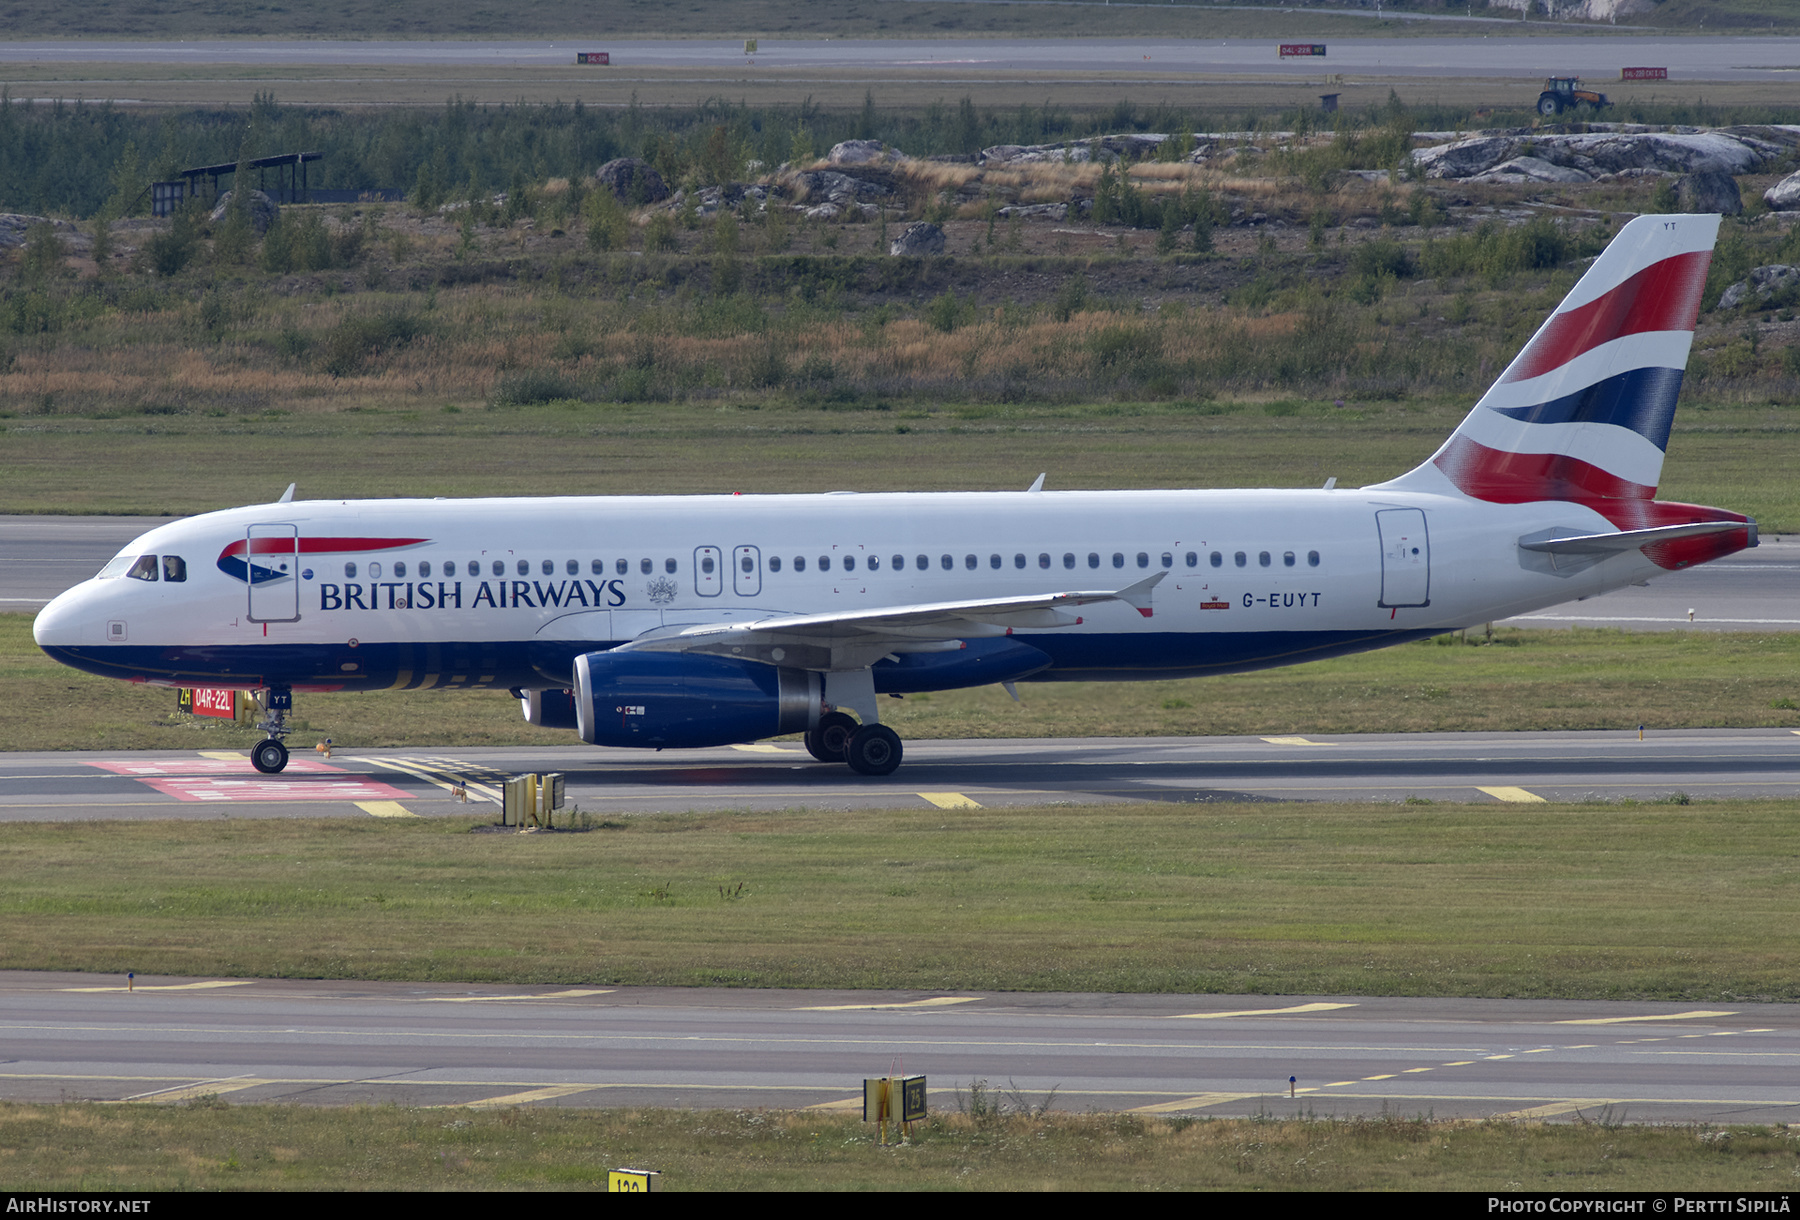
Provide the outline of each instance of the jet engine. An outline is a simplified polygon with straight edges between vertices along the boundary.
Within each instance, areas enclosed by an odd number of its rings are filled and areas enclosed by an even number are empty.
[[[580,738],[595,745],[662,748],[703,747],[746,742],[816,728],[822,712],[823,686],[818,673],[707,655],[629,651],[588,652],[576,658],[574,704]]]

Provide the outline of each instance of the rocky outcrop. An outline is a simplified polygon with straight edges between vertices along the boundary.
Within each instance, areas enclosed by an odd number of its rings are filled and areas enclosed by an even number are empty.
[[[849,140],[834,145],[827,156],[827,161],[834,165],[859,165],[885,162],[902,159],[905,155],[876,140]]]
[[[1679,180],[1676,187],[1678,206],[1682,212],[1702,214],[1739,215],[1743,209],[1741,194],[1736,181],[1729,173],[1716,170],[1702,170],[1685,176]]]
[[[1503,162],[1484,172],[1468,177],[1466,181],[1481,183],[1505,183],[1509,184],[1591,182],[1594,176],[1581,170],[1564,167],[1535,156],[1519,156]]]
[[[982,165],[997,164],[1050,162],[1065,163],[1085,163],[1093,160],[1140,159],[1154,155],[1160,146],[1172,137],[1166,133],[1129,133],[1098,137],[1080,141],[1029,146],[1011,145],[998,145],[983,149],[977,160]]]
[[[603,164],[595,173],[596,184],[609,188],[624,203],[634,205],[657,203],[669,198],[671,193],[659,172],[648,163],[638,158],[618,158]]]
[[[1733,284],[1726,289],[1718,302],[1717,309],[1724,310],[1736,308],[1754,298],[1759,302],[1766,302],[1779,293],[1790,293],[1800,290],[1800,268],[1786,265],[1765,265],[1753,269],[1747,279]]]
[[[1613,176],[1647,170],[1677,175],[1713,170],[1731,175],[1753,172],[1788,150],[1787,142],[1743,131],[1637,131],[1605,130],[1566,134],[1492,133],[1412,152],[1415,169],[1429,179],[1474,180],[1520,158],[1580,173],[1582,178],[1549,178],[1538,165],[1510,171],[1523,178],[1539,181],[1606,180]],[[1788,134],[1771,130],[1770,135]]]
[[[259,190],[253,190],[246,196],[245,207],[249,224],[259,236],[267,233],[278,217],[280,208],[270,196]],[[211,222],[215,224],[223,222],[229,214],[235,192],[227,191],[220,195],[210,215]]]
[[[1763,197],[1764,201],[1772,210],[1781,211],[1800,210],[1800,170],[1789,175],[1765,191]]]
[[[827,171],[804,171],[794,175],[790,186],[810,204],[831,203],[842,209],[860,201],[885,199],[894,193],[891,187],[874,179]]]
[[[70,222],[33,215],[0,213],[0,248],[16,248],[25,245],[29,231],[33,226],[50,223],[66,250],[83,245],[88,238]]]
[[[942,254],[945,248],[945,238],[942,230],[938,225],[927,222],[917,222],[910,225],[891,243],[890,256],[918,257]]]

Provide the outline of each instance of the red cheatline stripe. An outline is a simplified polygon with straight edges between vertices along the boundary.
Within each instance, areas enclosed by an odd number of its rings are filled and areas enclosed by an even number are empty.
[[[1525,503],[1546,500],[1651,499],[1656,488],[1625,480],[1581,459],[1561,454],[1519,454],[1493,449],[1458,435],[1435,461],[1462,492],[1477,499],[1495,503]]]
[[[422,538],[332,538],[303,536],[298,539],[300,554],[317,554],[354,553],[402,548],[430,541]],[[281,537],[266,537],[254,539],[253,554],[293,554],[293,539]],[[245,554],[246,543],[240,540],[232,543],[221,552],[221,558]]]
[[[1642,270],[1586,305],[1554,315],[1508,371],[1504,381],[1520,381],[1540,376],[1609,341],[1631,334],[1666,331],[1693,331],[1712,252],[1700,251],[1669,257]]]

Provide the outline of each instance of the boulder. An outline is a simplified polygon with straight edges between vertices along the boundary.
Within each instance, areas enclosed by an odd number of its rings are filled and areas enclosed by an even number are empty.
[[[1789,175],[1765,191],[1763,198],[1768,207],[1776,211],[1787,211],[1800,210],[1800,170]]]
[[[1718,302],[1717,309],[1726,310],[1738,307],[1753,297],[1760,302],[1767,301],[1776,294],[1800,289],[1800,268],[1786,265],[1763,265],[1752,270],[1747,280],[1735,283],[1726,289]]]
[[[1450,144],[1415,150],[1412,155],[1415,166],[1428,179],[1468,179],[1492,169],[1513,156],[1517,141],[1507,137],[1475,137]]]
[[[856,165],[882,162],[900,158],[899,152],[876,140],[849,140],[834,145],[827,156],[828,162],[835,165]]]
[[[833,203],[842,208],[860,200],[881,198],[893,194],[891,188],[880,182],[832,171],[807,171],[795,175],[796,183],[804,192],[806,199]]]
[[[1678,180],[1676,190],[1679,207],[1684,212],[1706,214],[1737,215],[1742,212],[1742,201],[1738,184],[1732,175],[1721,170],[1707,169],[1688,174]]]
[[[1579,169],[1564,167],[1535,156],[1518,156],[1501,163],[1491,169],[1466,180],[1475,183],[1503,183],[1508,184],[1589,182],[1593,180],[1592,175]]]
[[[0,248],[17,248],[26,244],[29,231],[33,226],[48,223],[53,227],[66,250],[85,241],[85,236],[70,222],[33,215],[0,213]]]
[[[945,248],[945,238],[942,230],[938,225],[927,222],[917,222],[910,225],[891,243],[890,252],[892,256],[918,257],[942,254]]]
[[[670,192],[659,172],[646,162],[638,158],[617,158],[602,165],[595,173],[596,184],[609,188],[622,202],[635,205],[657,203],[669,198]]]
[[[267,233],[278,217],[279,207],[270,196],[259,190],[251,190],[246,198],[245,206],[250,225],[259,236]],[[220,195],[210,215],[211,222],[217,224],[226,220],[236,191],[227,191]]]

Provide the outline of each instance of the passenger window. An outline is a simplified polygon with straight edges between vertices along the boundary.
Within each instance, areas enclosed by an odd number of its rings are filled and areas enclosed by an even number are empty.
[[[493,561],[491,570],[494,577],[503,577],[505,574],[505,568],[504,561],[497,559]]]
[[[1198,565],[1198,556],[1196,552],[1191,551],[1186,553],[1185,558],[1185,565],[1189,568],[1196,568]]]
[[[1116,569],[1124,568],[1125,563],[1125,556],[1121,553],[1114,553],[1112,557],[1112,566]]]
[[[822,572],[831,570],[831,558],[828,556],[820,556],[818,560],[818,569]]]
[[[665,573],[670,574],[675,574],[678,570],[677,560],[671,557],[665,559],[664,564]]]
[[[555,569],[555,564],[553,560],[546,558],[541,563],[541,574],[545,576],[550,576],[554,575]]]
[[[740,564],[741,569],[744,573],[749,574],[753,573],[755,569],[755,560],[747,554],[742,557]],[[706,571],[711,573],[711,558],[706,559]]]
[[[368,566],[368,575],[371,580],[378,580],[382,574],[382,569],[380,563],[376,562],[371,562]]]
[[[1263,567],[1267,567],[1271,566],[1271,556],[1269,552],[1259,552],[1259,565]]]
[[[615,561],[615,571],[616,575],[621,576],[627,575],[629,571],[629,564],[627,559],[620,558]]]
[[[1163,553],[1161,557],[1161,566],[1165,569],[1169,569],[1173,567],[1174,560],[1172,553]]]
[[[856,560],[854,555],[846,555],[843,559],[843,566],[845,571],[853,571],[855,568]]]
[[[769,571],[779,573],[782,568],[782,561],[779,556],[771,556],[768,561]]]
[[[1014,557],[1014,568],[1022,570],[1027,566],[1027,561],[1026,556],[1022,553],[1016,553]]]
[[[940,565],[943,570],[948,571],[953,570],[953,557],[948,554],[943,554],[940,561]]]
[[[576,559],[568,559],[565,564],[565,574],[569,576],[578,576],[580,568],[579,563]]]
[[[924,571],[929,570],[929,560],[928,556],[921,554],[916,556],[916,563],[915,565],[918,570]]]
[[[868,559],[868,566],[871,571],[879,570],[881,561],[879,555],[871,555]]]
[[[1100,565],[1100,558],[1098,553],[1090,553],[1087,557],[1087,562],[1090,569],[1097,569]]]
[[[605,569],[604,561],[596,558],[590,561],[590,570],[592,575],[599,576],[604,575]]]
[[[966,570],[975,570],[978,565],[978,560],[976,555],[972,554],[966,554],[964,564]]]
[[[430,561],[420,561],[419,568],[419,577],[426,578],[430,577],[432,566]]]
[[[131,578],[151,582],[158,581],[158,564],[156,555],[145,555],[137,558],[125,575]]]
[[[1236,552],[1234,555],[1234,562],[1236,566],[1241,568],[1247,566],[1247,555],[1243,552]]]
[[[802,556],[796,556],[793,561],[794,569],[797,572],[804,572],[806,569],[806,559]]]
[[[346,562],[344,566],[344,576],[351,579],[356,578],[358,571],[357,563],[353,562]]]
[[[1212,567],[1217,568],[1222,567],[1223,561],[1223,555],[1219,552],[1215,551],[1210,553],[1209,561]]]
[[[643,575],[650,575],[653,571],[653,561],[647,557],[640,560],[640,570]]]
[[[179,556],[168,555],[162,558],[162,570],[163,580],[167,582],[184,582],[186,578],[186,568],[185,561]]]
[[[1147,553],[1139,552],[1136,557],[1137,566],[1141,569],[1149,567],[1149,557]]]
[[[990,568],[996,570],[1002,568],[1002,555],[995,553],[990,555]]]
[[[715,564],[712,557],[709,555],[703,557],[700,565],[702,573],[706,575],[710,575],[714,572]],[[746,570],[748,570],[748,562],[746,559]]]
[[[522,559],[516,560],[516,572],[518,576],[525,576],[529,574],[530,568],[529,561]]]
[[[393,575],[397,578],[404,578],[406,575],[406,565],[404,561],[396,561],[393,566]]]
[[[1320,553],[1316,550],[1308,552],[1308,562],[1309,566],[1317,567],[1320,563]]]
[[[897,554],[892,557],[892,568],[896,571],[903,571],[906,565],[904,555]]]
[[[1038,565],[1040,569],[1047,570],[1051,567],[1051,556],[1047,553],[1041,553],[1038,557]]]
[[[1062,558],[1063,567],[1068,570],[1074,569],[1076,565],[1076,557],[1074,553],[1065,553]]]
[[[1285,552],[1283,556],[1284,566],[1291,567],[1295,566],[1296,562],[1296,557],[1294,552]]]

